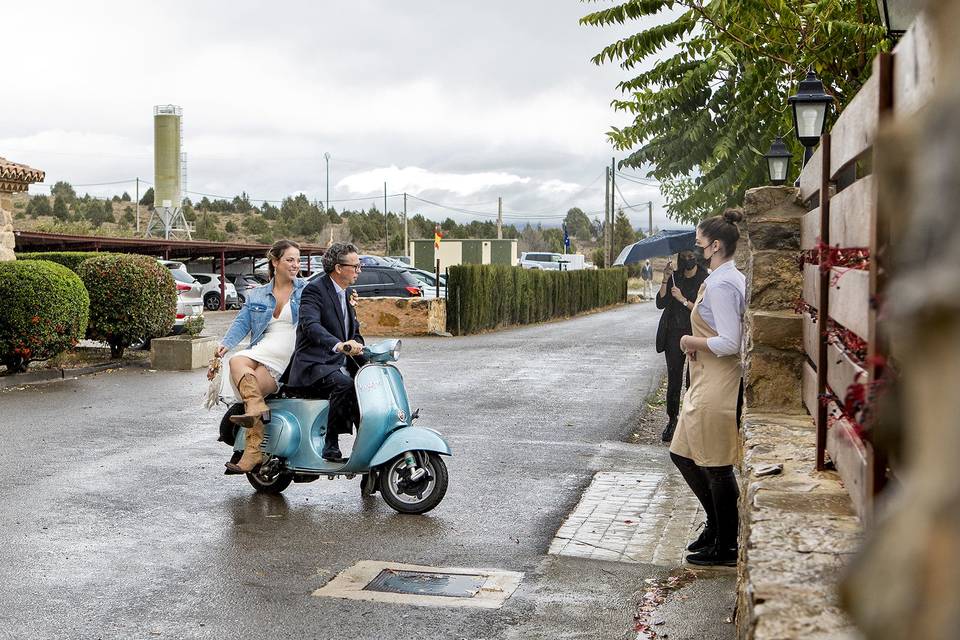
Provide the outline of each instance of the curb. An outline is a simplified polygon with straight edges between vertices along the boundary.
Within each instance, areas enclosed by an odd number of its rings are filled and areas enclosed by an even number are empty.
[[[114,360],[84,367],[72,368],[60,368],[23,373],[0,377],[0,390],[4,389],[35,385],[58,381],[74,379],[86,375],[98,373],[108,369],[115,369],[133,367],[150,368],[150,359],[142,360]]]

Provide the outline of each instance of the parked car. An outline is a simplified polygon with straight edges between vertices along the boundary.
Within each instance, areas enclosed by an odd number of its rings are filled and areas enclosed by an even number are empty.
[[[437,290],[437,278],[435,273],[424,270],[412,268],[406,269],[421,283],[423,292],[423,297],[428,298],[446,298],[446,278],[445,274],[439,274],[440,283],[439,296]]]
[[[171,269],[171,274],[174,278],[177,290],[177,302],[176,317],[172,333],[177,334],[182,333],[184,324],[187,320],[198,316],[202,316],[203,310],[202,286],[195,278],[185,271],[178,269]]]
[[[411,266],[412,262],[410,256],[388,256],[387,258],[396,262],[402,263],[407,266]]]
[[[585,268],[585,263],[581,254],[564,255],[557,253],[535,252],[525,252],[520,255],[519,264],[522,268],[530,269],[553,270],[576,270]]]
[[[267,283],[268,279],[259,275],[253,274],[236,274],[227,276],[228,280],[234,285],[237,292],[239,304],[244,304],[246,300],[246,293],[249,289],[261,286]]]
[[[205,308],[212,311],[220,310],[221,284],[223,278],[218,274],[191,274],[203,287],[201,293]],[[227,281],[224,285],[224,289],[226,305],[227,309],[239,308],[241,304],[239,300],[238,293],[235,287],[231,282]]]
[[[356,282],[352,287],[362,297],[388,296],[393,297],[421,297],[424,291],[421,284],[408,269],[403,269],[392,266],[375,265],[363,266]],[[322,275],[322,273],[314,273],[306,279],[311,280]]]
[[[162,259],[158,259],[158,262],[171,270],[179,270],[185,273],[188,273],[185,263],[178,261],[166,260]]]

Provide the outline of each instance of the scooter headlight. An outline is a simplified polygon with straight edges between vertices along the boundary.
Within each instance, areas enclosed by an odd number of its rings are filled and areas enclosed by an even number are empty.
[[[391,359],[394,361],[398,361],[401,347],[401,341],[397,340],[391,352]]]

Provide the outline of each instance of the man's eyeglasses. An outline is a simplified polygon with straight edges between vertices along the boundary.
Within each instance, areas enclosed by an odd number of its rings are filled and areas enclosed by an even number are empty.
[[[358,263],[359,264],[341,263],[337,263],[341,266],[346,267],[352,267],[356,272],[360,272],[362,270],[362,266]]]

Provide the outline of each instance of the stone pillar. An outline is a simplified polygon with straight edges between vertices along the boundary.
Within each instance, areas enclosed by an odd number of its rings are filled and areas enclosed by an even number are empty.
[[[797,258],[800,247],[800,221],[805,211],[797,202],[798,190],[791,187],[761,187],[746,191],[743,209],[744,221],[742,225],[745,237],[738,254],[738,261],[747,276],[747,308],[744,327],[745,355],[745,405],[750,411],[768,413],[806,413],[802,403],[801,382],[804,358],[803,351],[802,317],[794,311],[796,302],[802,295],[802,275],[798,267]]]
[[[25,192],[31,183],[40,182],[45,178],[44,172],[32,168],[25,165],[10,162],[0,156],[0,261],[15,260],[14,250],[15,242],[12,214],[13,210],[12,197],[13,192]]]
[[[14,251],[15,243],[12,215],[13,208],[12,203],[12,193],[5,191],[0,191],[0,261],[7,261],[15,259]]]
[[[869,539],[845,583],[843,593],[846,606],[868,639],[960,638],[960,402],[956,381],[960,378],[960,194],[960,36],[960,0],[930,0],[930,23],[935,32],[936,90],[922,111],[888,126],[878,140],[876,176],[880,190],[878,200],[881,218],[894,228],[894,262],[883,314],[899,376],[891,393],[898,405],[888,405],[881,419],[903,445],[891,463],[896,475]]]

